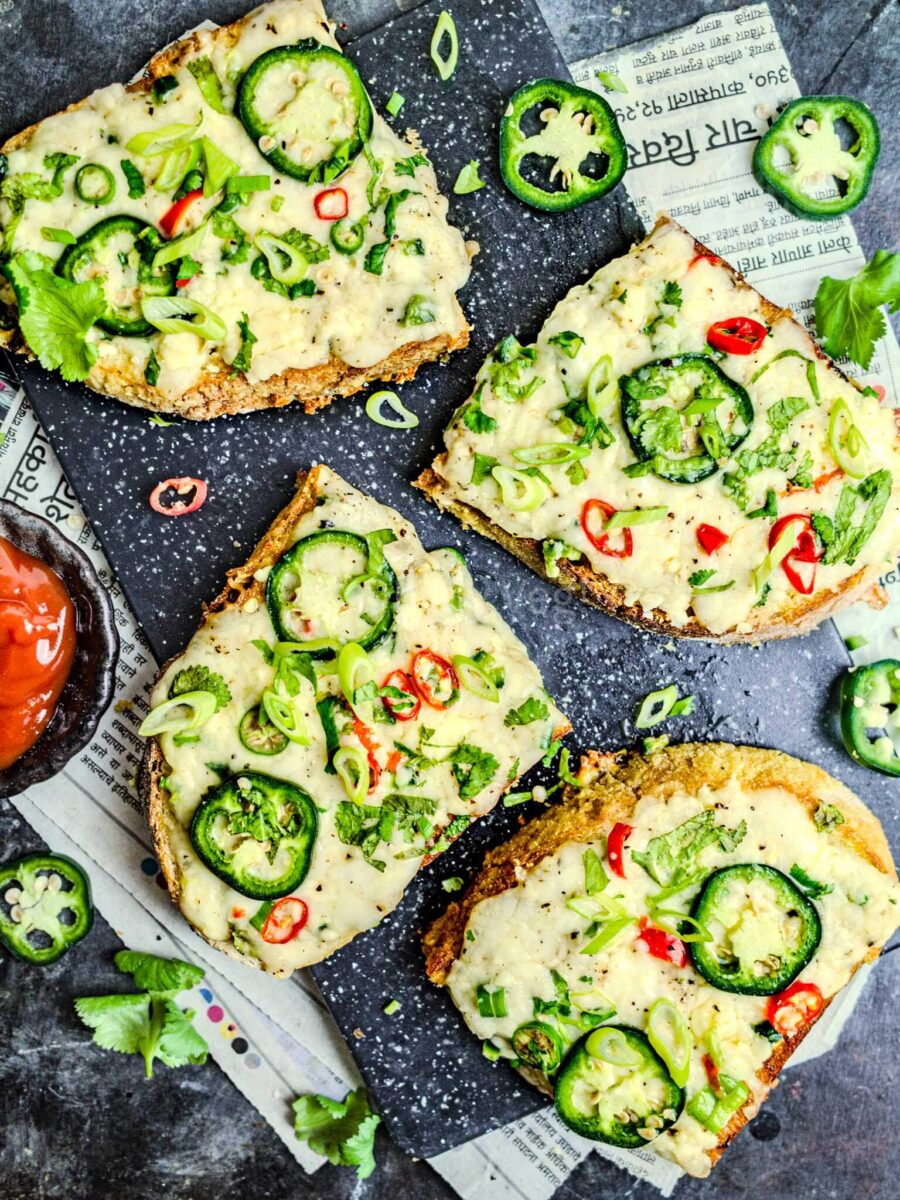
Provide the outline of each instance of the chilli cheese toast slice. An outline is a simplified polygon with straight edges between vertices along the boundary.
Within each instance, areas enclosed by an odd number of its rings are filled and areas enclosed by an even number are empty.
[[[766,300],[729,266],[670,219],[662,217],[649,237],[572,291],[556,306],[532,347],[507,336],[482,368],[473,395],[456,413],[445,433],[445,450],[417,483],[431,498],[584,600],[636,624],[671,634],[737,642],[805,633],[836,609],[864,596],[877,598],[877,580],[900,542],[900,451],[892,412],[871,389],[862,390],[840,373],[791,314]]]
[[[280,977],[324,958],[395,908],[413,875],[486,811],[570,727],[542,686],[540,674],[503,618],[476,592],[461,554],[451,549],[424,551],[410,522],[351,487],[326,466],[313,467],[299,482],[298,490],[244,566],[229,572],[227,588],[209,607],[186,650],[162,669],[142,731],[150,737],[141,775],[141,788],[161,865],[173,899],[196,930],[217,947]]]
[[[128,403],[196,419],[301,401],[310,412],[377,379],[411,379],[419,366],[467,344],[469,329],[456,297],[470,271],[463,236],[447,223],[447,200],[439,194],[432,165],[414,135],[406,142],[374,111],[354,64],[341,54],[319,0],[272,0],[229,26],[191,34],[155,56],[138,82],[107,87],[8,140],[0,156],[0,342]]]
[[[628,1148],[646,1146],[693,1175],[706,1176],[729,1140],[755,1114],[791,1054],[824,1009],[862,963],[873,960],[898,923],[900,889],[888,845],[878,820],[850,791],[817,767],[769,750],[716,743],[667,748],[650,756],[590,752],[583,758],[576,788],[488,855],[468,889],[427,932],[424,940],[429,978],[447,987],[470,1029],[542,1090],[553,1094],[560,1118],[585,1137]]]

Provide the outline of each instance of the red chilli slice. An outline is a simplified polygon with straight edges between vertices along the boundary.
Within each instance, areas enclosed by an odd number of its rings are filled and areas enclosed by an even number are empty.
[[[261,932],[262,939],[270,944],[283,944],[290,941],[299,934],[308,921],[309,911],[307,904],[297,897],[285,897],[275,903],[264,923]]]
[[[347,192],[341,187],[335,187],[318,193],[314,201],[314,206],[317,217],[323,220],[332,221],[342,219],[348,215],[349,207]]]
[[[696,528],[696,536],[698,542],[707,555],[711,555],[729,541],[729,536],[715,526],[703,523]]]
[[[178,477],[164,480],[155,486],[149,498],[150,507],[159,514],[169,517],[177,517],[189,514],[200,508],[207,498],[208,486],[204,480],[192,477]],[[163,503],[163,496],[170,491],[175,493],[175,498],[169,503]]]
[[[611,505],[601,499],[589,499],[583,506],[581,514],[581,527],[586,537],[593,547],[601,553],[608,556],[622,559],[630,557],[633,552],[633,538],[631,529],[626,526],[621,529],[622,539],[622,546],[615,547],[610,544],[610,534],[603,532],[596,533],[592,531],[590,524],[592,513],[597,512],[602,516],[604,524],[617,510]]]
[[[760,348],[767,335],[766,327],[759,322],[743,316],[736,316],[713,323],[707,330],[707,341],[713,348],[728,354],[740,356],[750,355]]]

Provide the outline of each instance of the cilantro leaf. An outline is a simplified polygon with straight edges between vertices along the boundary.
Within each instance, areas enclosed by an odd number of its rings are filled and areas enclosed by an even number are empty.
[[[394,170],[397,175],[414,177],[416,168],[422,165],[426,165],[428,161],[425,155],[420,152],[406,158],[398,160],[395,164]]]
[[[143,1056],[146,1078],[152,1078],[154,1060],[159,1059],[165,1066],[174,1067],[205,1062],[209,1048],[191,1024],[193,1012],[180,1010],[172,998],[180,991],[198,984],[204,977],[203,970],[180,960],[166,960],[153,955],[121,950],[115,957],[115,965],[124,973],[132,975],[136,984],[146,989],[138,993],[79,998],[75,1002],[76,1014],[93,1032],[93,1041],[102,1048],[122,1053],[137,1053]]]
[[[94,323],[106,313],[106,303],[100,281],[91,279],[76,284],[56,276],[47,267],[48,260],[32,251],[17,254],[3,267],[16,295],[19,328],[30,349],[47,370],[59,369],[65,381],[80,381],[86,379],[98,357],[96,347],[87,341],[87,335]]]
[[[714,813],[709,809],[689,819],[666,834],[657,836],[649,841],[645,852],[632,850],[632,857],[662,888],[685,882],[703,871],[698,859],[703,850],[717,841],[727,853],[735,848],[746,834],[746,826],[743,822],[733,831],[716,825]]]
[[[459,415],[466,427],[476,434],[493,432],[497,427],[497,422],[494,418],[483,412],[481,405],[481,389],[480,387],[470,402],[464,406]]]
[[[76,1013],[85,1025],[94,1031],[93,1041],[102,1048],[122,1053],[143,1053],[149,1027],[150,997],[144,993],[81,998],[75,1000]]]
[[[375,1168],[374,1149],[374,1137],[380,1118],[370,1107],[367,1094],[362,1087],[347,1093],[343,1101],[336,1101],[321,1095],[305,1095],[298,1098],[293,1104],[295,1136],[308,1144],[311,1150],[329,1160],[332,1164],[355,1167],[358,1179],[366,1179]]]
[[[193,665],[179,671],[174,678],[169,690],[169,698],[195,691],[208,691],[216,698],[217,710],[231,702],[231,692],[222,676],[203,665]]]
[[[546,575],[550,580],[560,576],[559,560],[564,559],[578,562],[582,557],[583,552],[560,539],[550,538],[544,540],[542,544],[542,551]]]
[[[716,573],[716,569],[704,568],[696,571],[691,574],[688,581],[692,588],[700,587],[707,582]]]
[[[240,349],[230,364],[233,373],[246,372],[250,369],[253,345],[257,342],[258,338],[250,329],[248,316],[245,311],[237,323],[241,338]]]
[[[874,531],[886,508],[892,490],[892,476],[888,470],[882,469],[863,479],[859,484],[845,484],[842,489],[833,520],[821,513],[814,514],[812,519],[813,528],[826,546],[822,561],[827,564],[842,562],[853,564],[867,541]],[[853,523],[860,500],[863,506],[858,524]]]
[[[195,986],[204,978],[204,971],[195,965],[176,959],[168,959],[135,951],[123,950],[116,954],[114,960],[116,966],[122,973],[131,975],[136,987],[143,991],[158,993],[176,993]]]
[[[584,338],[576,332],[570,330],[566,330],[548,338],[548,344],[557,346],[561,352],[571,359],[575,358],[584,343]]]
[[[499,465],[499,460],[493,456],[476,453],[474,457],[472,477],[471,482],[474,486],[478,486],[486,479],[490,477],[494,466]]]
[[[682,422],[679,413],[671,406],[662,406],[646,413],[639,423],[640,440],[648,453],[658,453],[675,452],[681,449],[683,438]]]
[[[833,892],[833,885],[821,882],[810,876],[800,865],[795,863],[790,870],[791,877],[795,879],[812,899],[817,899],[822,896]]]
[[[535,721],[544,719],[549,716],[549,710],[545,702],[538,697],[529,697],[518,708],[514,708],[508,711],[504,719],[504,725],[509,728],[517,726],[527,725]]]
[[[814,300],[816,327],[822,346],[832,356],[849,358],[865,369],[869,367],[876,342],[884,335],[886,328],[885,318],[880,306],[886,303],[892,313],[900,309],[900,254],[880,249],[860,272],[845,281],[825,276],[820,282]]]
[[[467,742],[460,742],[446,759],[451,765],[451,769],[458,786],[460,798],[466,800],[475,798],[493,779],[499,767],[499,761],[491,754]]]
[[[159,1035],[156,1055],[166,1067],[175,1068],[188,1065],[202,1065],[207,1059],[208,1047],[201,1035],[196,1031],[191,1022],[194,1014],[192,1010],[182,1011],[172,999],[165,1002],[163,1025]]]

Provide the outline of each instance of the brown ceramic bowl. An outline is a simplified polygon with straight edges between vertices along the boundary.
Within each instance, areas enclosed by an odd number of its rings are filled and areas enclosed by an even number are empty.
[[[57,774],[91,739],[102,715],[112,699],[119,645],[112,602],[89,559],[51,523],[7,501],[0,499],[0,534],[22,550],[45,562],[63,581],[76,609],[76,649],[71,671],[52,719],[35,745],[10,767],[0,771],[0,798],[14,795]]]

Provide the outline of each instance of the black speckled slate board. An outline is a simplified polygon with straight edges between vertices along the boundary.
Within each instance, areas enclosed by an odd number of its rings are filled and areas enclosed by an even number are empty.
[[[293,408],[165,429],[150,427],[146,414],[103,399],[30,365],[17,367],[70,479],[160,659],[181,648],[195,626],[200,602],[219,592],[226,567],[241,562],[291,491],[295,470],[314,461],[327,461],[354,483],[413,518],[426,547],[452,543],[464,547],[477,584],[508,618],[540,666],[549,689],[574,721],[578,746],[616,747],[634,738],[628,719],[644,692],[673,680],[697,696],[696,714],[669,731],[679,739],[724,739],[773,746],[816,761],[856,789],[877,810],[886,808],[887,788],[844,756],[830,717],[829,693],[847,658],[831,624],[804,640],[730,649],[657,639],[602,616],[536,578],[503,551],[438,513],[407,484],[430,459],[446,419],[469,392],[474,372],[490,345],[510,330],[531,338],[556,300],[605,260],[623,251],[639,230],[621,191],[615,198],[549,219],[522,207],[502,188],[495,163],[495,130],[506,96],[524,80],[566,74],[547,27],[529,0],[454,0],[461,37],[460,66],[451,86],[441,84],[428,62],[428,46],[439,3],[428,3],[354,42],[350,49],[380,107],[395,88],[407,97],[401,124],[418,128],[435,161],[441,186],[448,193],[462,163],[478,157],[488,188],[467,197],[451,197],[451,219],[482,246],[462,304],[475,327],[470,348],[445,365],[427,367],[401,393],[423,422],[410,434],[373,427],[359,402],[342,400],[312,418]],[[534,1110],[545,1102],[502,1064],[488,1064],[443,993],[425,983],[417,935],[448,900],[440,881],[476,867],[485,849],[513,831],[523,810],[500,808],[425,872],[392,916],[313,971],[396,1141],[410,1153],[429,1157]],[[210,500],[191,520],[162,522],[145,502],[156,480],[185,473],[206,478]],[[402,1004],[392,1018],[381,1011],[391,998]]]

